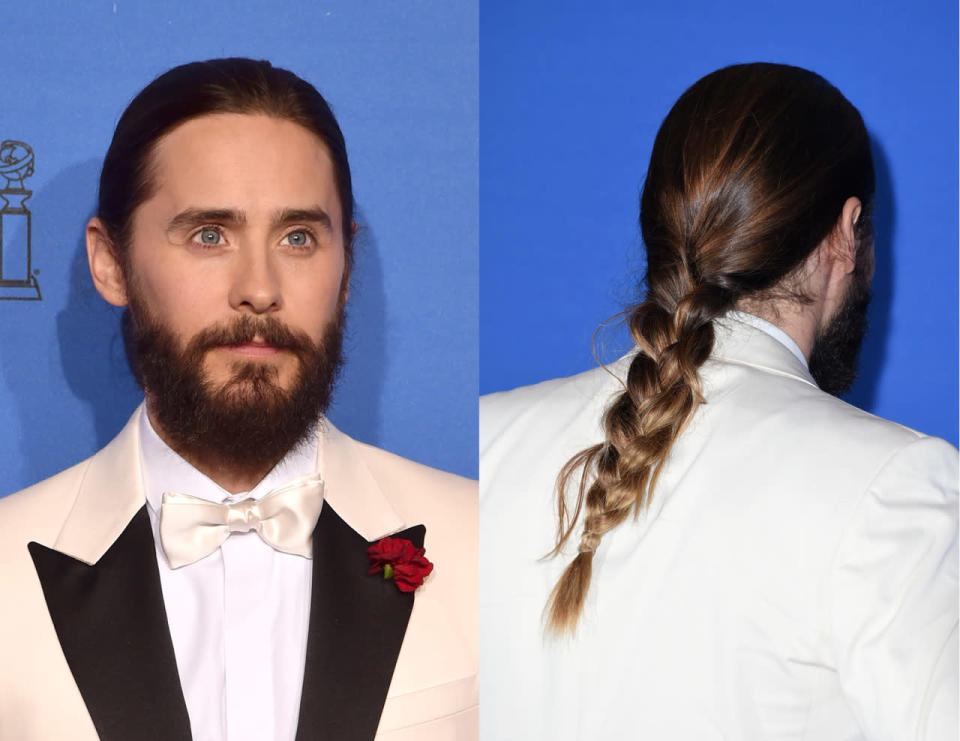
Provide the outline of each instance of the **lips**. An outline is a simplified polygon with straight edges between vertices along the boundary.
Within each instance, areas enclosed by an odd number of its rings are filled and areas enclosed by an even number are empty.
[[[278,353],[281,349],[272,344],[258,338],[253,340],[237,344],[230,344],[221,346],[226,350],[247,357],[269,357]]]
[[[254,358],[265,358],[274,357],[281,352],[288,352],[302,359],[314,351],[313,344],[305,333],[292,330],[275,318],[258,318],[243,316],[230,323],[210,327],[198,333],[191,342],[192,349],[199,353],[216,350],[224,351],[235,357]]]

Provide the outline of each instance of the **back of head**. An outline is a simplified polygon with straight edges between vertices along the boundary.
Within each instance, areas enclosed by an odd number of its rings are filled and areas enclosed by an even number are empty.
[[[677,100],[657,134],[641,199],[640,223],[647,254],[647,296],[630,312],[629,327],[639,350],[630,364],[625,391],[613,400],[604,417],[605,441],[580,452],[566,464],[558,479],[559,526],[555,554],[572,535],[583,512],[579,553],[558,582],[547,605],[547,629],[558,634],[575,628],[590,582],[593,553],[604,534],[641,508],[651,496],[660,466],[701,401],[699,368],[711,354],[714,340],[713,320],[741,303],[786,295],[799,302],[806,297],[789,289],[790,278],[836,226],[847,198],[858,197],[863,205],[856,236],[859,242],[869,241],[874,178],[869,139],[860,114],[839,91],[817,74],[792,66],[758,63],[727,67],[703,77]],[[579,475],[577,503],[570,509],[565,492]]]
[[[333,163],[335,181],[341,206],[345,234],[349,235],[353,211],[352,185],[344,138],[330,107],[314,87],[290,71],[272,66],[269,62],[242,58],[224,58],[185,64],[169,70],[154,80],[133,99],[119,120],[101,170],[97,216],[101,219],[124,265],[128,251],[132,218],[137,207],[152,195],[151,156],[157,141],[180,124],[201,116],[220,113],[263,114],[297,123],[317,136],[327,148]],[[352,256],[348,235],[345,247],[348,264]]]
[[[784,65],[758,63],[727,67],[703,77],[680,97],[662,124],[655,141],[641,201],[640,223],[647,252],[648,297],[671,311],[686,294],[699,288],[724,293],[728,304],[769,289],[795,270],[834,228],[847,197],[859,197],[867,213],[873,196],[874,176],[868,136],[859,112],[828,82],[811,71]]]

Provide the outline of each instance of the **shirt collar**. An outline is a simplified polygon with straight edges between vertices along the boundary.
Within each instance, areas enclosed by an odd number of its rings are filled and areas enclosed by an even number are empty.
[[[154,429],[148,418],[148,414],[145,409],[140,416],[140,453],[144,487],[147,503],[154,512],[159,512],[164,492],[176,492],[186,494],[213,502],[234,502],[249,498],[259,499],[278,486],[296,478],[316,471],[318,436],[316,427],[312,430],[306,442],[289,451],[251,491],[231,494],[190,464],[165,443]]]
[[[787,333],[773,323],[754,315],[745,312],[733,310],[724,315],[729,318],[752,326],[762,331],[785,346],[802,364],[805,370],[809,368],[807,359],[798,345]]]

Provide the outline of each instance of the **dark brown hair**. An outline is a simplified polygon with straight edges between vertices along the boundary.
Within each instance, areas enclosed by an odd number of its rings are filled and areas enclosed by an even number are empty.
[[[871,238],[870,211],[874,188],[874,173],[868,134],[858,110],[833,86],[814,72],[786,65],[757,63],[725,67],[699,80],[680,97],[663,122],[655,140],[640,205],[640,224],[647,255],[646,298],[629,312],[628,326],[638,347],[627,372],[624,391],[615,398],[603,416],[605,440],[576,454],[558,476],[559,521],[555,556],[572,535],[582,515],[583,529],[578,552],[554,588],[546,609],[547,631],[557,634],[575,629],[590,585],[593,554],[602,536],[648,503],[664,460],[702,399],[698,373],[715,343],[712,321],[746,298],[761,298],[780,286],[835,228],[847,198],[858,197],[863,205],[856,229],[858,251]],[[564,496],[579,473],[578,494],[572,509]]]
[[[327,102],[313,86],[289,71],[272,66],[269,62],[242,58],[223,58],[180,65],[160,75],[137,95],[123,113],[117,125],[101,171],[97,214],[125,263],[134,210],[152,195],[151,156],[156,142],[175,127],[191,119],[214,113],[260,113],[291,121],[314,133],[325,145],[332,159],[335,181],[341,206],[347,266],[352,263],[351,230],[353,203],[351,176],[343,135]]]

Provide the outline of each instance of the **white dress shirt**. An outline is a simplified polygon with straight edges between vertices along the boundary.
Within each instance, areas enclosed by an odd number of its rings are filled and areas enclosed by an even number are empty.
[[[317,441],[299,447],[282,459],[252,491],[231,495],[175,453],[154,431],[146,414],[142,414],[140,431],[142,468],[149,516],[153,528],[162,590],[179,675],[195,741],[292,741],[296,734],[304,667],[310,605],[312,568],[310,559],[275,551],[254,532],[232,534],[219,549],[206,558],[175,570],[170,568],[159,541],[159,513],[164,492],[178,492],[211,501],[233,503],[249,498],[259,499],[276,487],[316,469]]]

